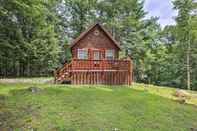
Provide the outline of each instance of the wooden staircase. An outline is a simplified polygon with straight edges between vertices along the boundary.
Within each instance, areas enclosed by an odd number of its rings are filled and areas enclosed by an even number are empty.
[[[63,65],[64,66],[58,69],[54,72],[55,79],[55,83],[57,84],[61,84],[62,83],[66,80],[70,80],[71,73],[70,72],[71,67],[71,63],[66,63]]]

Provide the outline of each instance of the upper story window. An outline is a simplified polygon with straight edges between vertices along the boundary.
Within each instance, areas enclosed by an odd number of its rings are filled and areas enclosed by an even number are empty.
[[[88,59],[88,51],[84,49],[78,49],[77,54],[77,58],[80,59]]]
[[[109,60],[113,60],[114,58],[114,50],[110,49],[111,50],[106,50],[106,59]]]
[[[99,60],[100,58],[100,52],[98,51],[94,51],[93,56],[94,54],[93,59],[95,60]]]

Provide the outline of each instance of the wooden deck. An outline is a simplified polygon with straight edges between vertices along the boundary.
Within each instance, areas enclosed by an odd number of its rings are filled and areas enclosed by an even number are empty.
[[[132,64],[131,60],[84,60],[74,59],[69,63],[65,63],[63,67],[57,70],[55,74],[55,80],[58,81],[62,81],[65,79],[70,80],[72,84],[109,84],[113,85],[124,84],[130,85],[132,82]]]

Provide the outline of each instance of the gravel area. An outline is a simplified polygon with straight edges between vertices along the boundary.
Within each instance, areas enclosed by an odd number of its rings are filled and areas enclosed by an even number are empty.
[[[39,78],[12,78],[0,79],[0,83],[31,83],[44,84],[49,83],[49,84],[53,83],[54,79],[53,77],[41,77]]]

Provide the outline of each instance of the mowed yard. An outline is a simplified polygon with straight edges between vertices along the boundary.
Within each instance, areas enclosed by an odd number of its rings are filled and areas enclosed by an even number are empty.
[[[47,84],[36,79],[33,83],[31,80],[25,82],[22,79],[14,81],[15,80],[0,81],[0,131],[16,130],[17,131],[92,131],[197,131],[197,92],[190,92],[191,98],[187,100],[187,103],[182,104],[175,100],[172,94],[175,89],[158,87],[140,84],[135,84],[132,86],[114,86],[94,85],[96,86],[88,85],[84,86],[60,85]],[[26,88],[34,86],[39,87],[39,90],[33,92]]]

